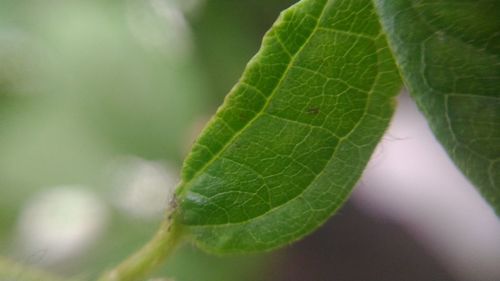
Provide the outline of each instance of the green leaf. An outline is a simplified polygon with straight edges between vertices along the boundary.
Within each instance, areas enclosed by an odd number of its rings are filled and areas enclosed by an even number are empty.
[[[185,224],[199,245],[205,249],[221,253],[257,251],[271,249],[296,240],[317,228],[343,203],[361,174],[369,158],[388,125],[394,109],[394,97],[400,88],[399,76],[370,0],[304,0],[285,11],[266,35],[261,49],[248,65],[242,77],[195,144],[183,168],[183,182],[178,192],[180,207],[179,219]]]
[[[457,165],[479,189],[500,216],[500,51],[500,1],[416,0],[379,0],[375,3],[384,28],[406,84],[419,107],[424,112],[437,139],[441,142]]]

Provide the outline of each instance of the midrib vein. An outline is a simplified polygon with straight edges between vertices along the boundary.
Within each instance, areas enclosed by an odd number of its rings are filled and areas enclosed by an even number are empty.
[[[295,63],[297,58],[304,48],[309,42],[314,33],[318,30],[319,25],[324,14],[329,0],[325,0],[319,16],[316,21],[315,27],[311,31],[304,43],[291,58],[279,81],[271,92],[271,94],[267,97],[266,102],[262,107],[249,122],[232,136],[220,150],[187,181],[183,182],[179,185],[180,190],[191,182],[207,169],[213,162],[220,158],[220,155],[225,152],[228,147],[232,144],[234,140],[238,137],[260,117],[265,111],[269,105],[271,101],[280,88],[285,78],[288,74],[290,70]],[[243,83],[243,76],[235,88],[238,88],[239,85]],[[273,35],[277,37],[279,35],[275,34]],[[221,120],[223,118],[217,117]]]

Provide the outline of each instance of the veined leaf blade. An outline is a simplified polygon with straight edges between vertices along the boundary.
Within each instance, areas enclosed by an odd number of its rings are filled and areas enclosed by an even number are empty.
[[[262,48],[249,64],[242,77],[197,141],[183,168],[183,182],[178,192],[180,207],[179,219],[187,226],[197,243],[206,249],[222,253],[258,251],[274,248],[298,239],[321,225],[345,200],[361,174],[373,150],[387,127],[394,110],[394,98],[400,87],[399,77],[370,0],[304,0],[285,11],[264,38]]]
[[[500,1],[483,0],[471,1],[441,0],[437,1],[431,0],[376,0],[375,5],[406,84],[437,138],[442,144],[456,164],[478,189],[500,216],[500,18],[498,14],[500,7]]]

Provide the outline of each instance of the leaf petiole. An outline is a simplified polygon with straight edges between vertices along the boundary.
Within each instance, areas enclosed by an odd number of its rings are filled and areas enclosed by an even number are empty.
[[[165,218],[157,232],[151,240],[139,250],[113,269],[104,274],[98,281],[134,281],[141,280],[146,277],[149,273],[171,255],[180,243],[183,232],[182,227],[175,219],[176,203],[172,202],[167,209]]]

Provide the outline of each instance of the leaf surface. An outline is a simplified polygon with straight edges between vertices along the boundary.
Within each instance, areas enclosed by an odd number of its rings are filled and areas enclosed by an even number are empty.
[[[208,250],[221,253],[257,251],[271,249],[296,240],[317,228],[343,203],[361,174],[373,150],[387,127],[394,110],[394,97],[400,88],[399,76],[370,0],[304,0],[284,11],[265,37],[261,49],[248,65],[242,77],[198,139],[184,164],[182,184],[178,191],[180,207],[179,219],[185,224],[199,245]]]
[[[402,75],[410,92],[425,115],[437,139],[441,142],[457,165],[479,189],[500,216],[500,15],[500,1],[482,0],[470,1],[458,0],[399,0],[375,0],[376,7]]]

